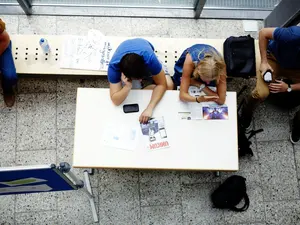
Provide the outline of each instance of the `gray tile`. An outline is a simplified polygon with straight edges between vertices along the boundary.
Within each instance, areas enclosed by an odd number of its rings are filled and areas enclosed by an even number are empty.
[[[66,129],[73,128],[74,130],[75,125],[76,105],[76,93],[74,92],[67,92],[69,93],[62,92],[58,92],[57,95],[57,129]]]
[[[30,35],[34,34],[41,35],[56,35],[56,17],[54,16],[32,16],[20,15],[19,18],[19,34],[23,34]]]
[[[146,36],[153,37],[168,37],[170,36],[168,30],[168,21],[167,19],[153,18],[132,18],[132,36],[141,36],[148,37]]]
[[[58,218],[59,224],[70,224],[74,225],[93,224],[93,218],[90,204],[89,199],[86,193],[81,190],[76,190],[78,191],[72,191],[60,192],[59,191],[57,200],[58,204]],[[97,194],[98,194],[96,189],[93,189],[93,195],[94,193],[96,197],[95,199],[96,209],[98,212],[98,201]]]
[[[57,88],[57,80],[55,79],[35,78],[21,78],[19,79],[18,88],[18,93],[55,93]]]
[[[45,224],[43,225],[52,224],[59,224],[57,216],[57,211],[45,211],[43,212],[38,212],[20,213],[16,213],[16,224],[23,225],[38,225]]]
[[[47,165],[51,164],[56,163],[56,151],[54,150],[39,150],[37,151],[25,151],[17,152],[16,155],[16,164],[19,165],[41,165],[45,164]]]
[[[18,142],[17,150],[32,150],[55,149],[56,145],[56,129],[55,125],[56,119],[56,94],[42,94],[22,94],[18,96],[17,127],[17,144]]]
[[[242,20],[224,20],[210,19],[206,19],[206,24],[207,34],[206,38],[210,38],[208,39],[214,38],[218,39],[219,38],[226,38],[230,36],[237,36],[246,35],[246,34],[243,29],[243,25]]]
[[[85,36],[90,29],[93,29],[94,25],[94,19],[93,17],[89,17],[65,16],[57,16],[57,35],[62,35],[66,34],[67,35],[80,35]]]
[[[295,225],[300,224],[300,206],[299,208],[300,201],[282,201],[278,202],[267,202],[265,203],[267,224],[270,225]]]
[[[260,162],[261,178],[263,191],[264,201],[281,200],[287,200],[298,199],[299,197],[298,183],[297,178],[295,162],[292,144],[287,141],[274,141],[270,142],[258,142],[259,162]]]
[[[205,182],[219,182],[221,181],[221,177],[216,177],[216,174],[215,176],[214,172],[193,171],[182,171],[178,172],[180,175],[180,177],[181,183],[186,184],[207,183]]]
[[[101,78],[87,79],[85,80],[84,85],[87,88],[109,88],[109,83],[107,79],[107,77],[99,77]]]
[[[6,24],[6,28],[7,32],[11,35],[18,34],[19,19],[17,15],[0,15],[0,17]]]
[[[132,29],[131,22],[131,18],[121,17],[96,17],[94,18],[95,22],[94,29],[99,30],[105,35],[108,36],[117,36],[128,37],[132,36]]]
[[[78,79],[58,79],[57,88],[57,128],[59,129],[74,128],[75,123],[76,105],[77,88],[80,87],[85,87],[85,81],[83,78],[82,80]]]
[[[218,187],[219,183],[202,183],[204,184],[184,185],[182,191],[183,218],[185,225],[198,225],[202,224],[209,225],[224,225],[225,223],[223,213],[223,211],[218,209],[212,208],[212,204],[210,198],[211,193]]]
[[[296,161],[297,175],[298,179],[300,179],[300,145],[294,145],[295,163]]]
[[[16,140],[16,113],[0,113],[0,144],[0,166],[4,167],[5,166],[13,166],[15,163]]]
[[[100,224],[112,224],[116,225],[129,224],[139,224],[140,216],[140,212],[138,176],[138,172],[131,170],[100,170],[99,195],[99,212]]]
[[[56,150],[57,157],[56,161],[57,165],[62,162],[66,162],[72,165],[73,158],[73,154],[74,134],[74,129],[63,129],[57,131],[57,152]],[[98,187],[99,177],[98,169],[97,171],[96,169],[93,176],[92,174],[90,177],[91,186],[94,187]],[[73,168],[72,171],[79,179],[83,180],[84,178],[84,169]]]
[[[58,93],[63,92],[63,93],[74,92],[76,95],[77,91],[77,88],[81,87],[85,87],[85,79],[71,78],[73,79],[57,79],[57,91]]]
[[[177,225],[182,224],[182,206],[180,205],[166,205],[162,206],[152,206],[142,207],[141,212],[141,223],[145,225],[147,224],[152,225],[170,225],[168,224]]]
[[[16,195],[16,205],[15,212],[29,212],[36,211],[53,210],[57,210],[57,193],[53,192],[49,192],[47,193],[40,193],[26,194],[22,194]]]
[[[5,196],[0,196],[0,224],[7,225],[14,224],[14,216],[15,198],[17,198],[13,195],[7,195]]]
[[[289,120],[288,111],[286,110],[282,110],[277,107],[266,102],[260,104],[256,110],[254,115],[255,121],[255,128],[258,129],[262,128],[265,130],[264,131],[256,135],[257,141],[261,141],[282,140],[287,140],[289,136]]]
[[[140,181],[141,203],[142,206],[154,205],[165,204],[177,204],[181,202],[181,193],[180,178],[179,173],[172,171],[140,171]]]
[[[196,20],[194,19],[169,19],[168,21],[169,29],[169,33],[171,38],[206,38],[207,29],[206,28],[206,21],[201,19]],[[190,46],[185,46],[188,47]]]
[[[57,163],[64,162],[68,162],[66,163],[72,164],[73,154],[74,136],[74,129],[63,129],[57,131]]]

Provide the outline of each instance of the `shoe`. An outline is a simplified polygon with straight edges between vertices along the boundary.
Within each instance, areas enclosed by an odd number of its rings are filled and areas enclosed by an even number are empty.
[[[290,140],[292,144],[297,144],[299,142],[300,138],[300,136],[296,135],[294,131],[294,134],[292,131],[290,134]]]
[[[7,107],[12,107],[14,105],[16,97],[14,93],[9,93],[11,94],[5,94],[3,95],[4,99],[4,101]]]

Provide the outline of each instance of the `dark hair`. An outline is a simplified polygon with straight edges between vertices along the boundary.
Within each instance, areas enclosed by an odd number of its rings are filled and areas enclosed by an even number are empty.
[[[140,79],[144,77],[146,75],[147,71],[145,63],[143,57],[137,54],[133,53],[130,53],[123,56],[120,62],[120,70],[127,78],[132,79]]]

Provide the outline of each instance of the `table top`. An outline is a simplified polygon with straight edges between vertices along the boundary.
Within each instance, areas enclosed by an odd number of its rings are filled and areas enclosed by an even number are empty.
[[[178,116],[178,112],[185,112],[188,108],[188,103],[184,103],[179,100],[179,91],[167,91],[153,112],[153,117],[164,117],[165,126],[170,147],[168,148],[150,151],[146,144],[141,139],[138,143],[136,149],[130,150],[118,149],[104,145],[101,139],[108,125],[119,128],[139,126],[138,118],[149,102],[152,92],[151,90],[131,90],[128,96],[121,106],[116,106],[112,104],[109,94],[109,89],[87,88],[78,88],[77,95],[76,117],[73,162],[73,167],[82,168],[109,168],[144,169],[198,170],[219,171],[238,171],[238,165],[237,116],[236,97],[236,92],[227,92],[226,104],[228,107],[228,120],[181,120]],[[132,104],[139,103],[140,112],[124,114],[122,105],[126,104]]]

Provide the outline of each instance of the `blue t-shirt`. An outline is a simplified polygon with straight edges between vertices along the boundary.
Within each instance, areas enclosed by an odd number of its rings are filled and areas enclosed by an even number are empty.
[[[154,52],[154,48],[151,43],[144,39],[140,38],[136,38],[134,39],[127,40],[123,42],[122,42],[116,50],[109,64],[108,69],[108,79],[110,83],[117,83],[121,81],[121,79],[120,62],[123,56],[129,53],[134,53],[139,55],[142,56],[149,71],[153,76],[159,74],[162,69],[162,66],[160,62],[156,56]]]
[[[292,27],[284,28],[276,28],[273,33],[273,40],[270,40],[268,45],[268,49],[275,57],[279,63],[282,68],[289,69],[300,69],[300,27],[296,26],[290,26]]]

